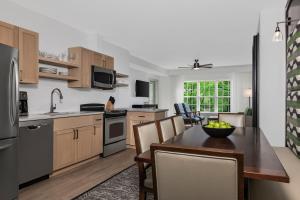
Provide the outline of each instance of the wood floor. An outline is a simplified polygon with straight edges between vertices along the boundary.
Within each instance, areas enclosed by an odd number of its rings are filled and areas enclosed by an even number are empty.
[[[127,150],[108,157],[99,159],[86,164],[65,173],[56,176],[49,179],[25,188],[20,191],[19,198],[21,200],[66,200],[71,199],[86,191],[116,174],[134,164],[135,149],[127,149]]]

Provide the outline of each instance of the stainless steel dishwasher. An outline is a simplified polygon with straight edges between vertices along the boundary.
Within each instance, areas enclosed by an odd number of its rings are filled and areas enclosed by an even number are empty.
[[[18,153],[19,151],[18,160],[19,185],[27,184],[38,179],[44,178],[48,178],[50,173],[52,173],[53,165],[53,120],[49,119],[45,120],[29,121],[24,122],[20,122],[20,126],[18,146]]]

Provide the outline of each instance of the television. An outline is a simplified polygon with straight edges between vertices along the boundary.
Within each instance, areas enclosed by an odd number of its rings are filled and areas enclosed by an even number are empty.
[[[136,97],[149,97],[149,82],[142,81],[140,80],[136,80]]]

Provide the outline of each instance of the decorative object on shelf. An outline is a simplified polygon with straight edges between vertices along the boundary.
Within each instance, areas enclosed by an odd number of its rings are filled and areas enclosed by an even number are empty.
[[[56,68],[46,67],[40,67],[39,70],[39,72],[48,73],[53,74],[57,74],[57,69]]]
[[[298,26],[299,25],[300,19],[288,19],[287,21],[277,22],[276,28],[274,33],[272,41],[275,42],[279,42],[283,41],[283,35],[280,29],[279,24],[291,24],[293,22],[298,22]]]
[[[69,73],[67,72],[59,72],[58,74],[62,76],[69,76]]]
[[[300,126],[298,122],[300,118],[300,113],[298,108],[300,101],[300,86],[299,81],[300,81],[299,77],[300,73],[299,71],[300,65],[300,54],[299,56],[300,48],[300,20],[295,26],[294,30],[288,30],[287,41],[286,48],[287,46],[287,71],[286,69],[287,75],[287,83],[286,116],[286,144],[299,159],[300,157]]]

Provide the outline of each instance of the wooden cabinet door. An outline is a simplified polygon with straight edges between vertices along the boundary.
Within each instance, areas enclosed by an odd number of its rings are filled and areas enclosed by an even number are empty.
[[[15,26],[7,23],[3,22],[0,21],[0,43],[3,44],[13,47],[18,47],[18,27]]]
[[[99,125],[95,125],[94,130],[95,128],[94,132],[94,136],[92,142],[92,153],[93,151],[92,155],[95,156],[100,154],[103,153],[103,124]]]
[[[94,136],[94,126],[88,126],[86,127],[78,128],[77,131],[78,131],[77,140],[77,162],[90,158],[92,155],[92,143]]]
[[[94,52],[93,53],[93,65],[100,67],[105,67],[104,64],[104,55],[100,53]]]
[[[90,88],[91,86],[91,68],[93,56],[93,52],[86,49],[83,49],[82,52],[82,64],[81,69],[82,67],[81,74],[81,81],[82,88]]]
[[[33,32],[22,28],[19,28],[19,62],[20,78],[20,82],[23,83],[37,84],[38,82],[38,50],[39,52],[38,45],[39,37],[38,33]]]
[[[131,120],[129,124],[130,124],[130,128],[129,129],[130,131],[129,144],[133,146],[135,145],[135,140],[134,135],[133,126],[141,123],[141,121]]]
[[[69,130],[56,131],[54,135],[54,152],[53,159],[54,157],[53,163],[53,167],[54,171],[62,168],[71,165],[76,162],[76,146],[75,133],[73,129],[67,129]]]
[[[105,68],[110,69],[112,69],[113,71],[114,67],[114,58],[109,56],[105,56]]]

